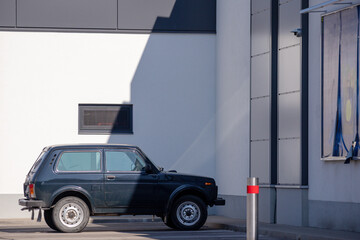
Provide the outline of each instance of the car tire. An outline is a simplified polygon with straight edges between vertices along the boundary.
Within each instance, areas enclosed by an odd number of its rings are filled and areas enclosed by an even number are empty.
[[[44,218],[47,225],[52,229],[56,231],[59,231],[55,225],[53,221],[53,217],[52,215],[53,209],[48,209],[50,210],[44,210]]]
[[[173,222],[172,223],[172,218],[169,216],[165,217],[167,218],[163,217],[162,216],[162,221],[163,221],[165,225],[173,229],[177,229]]]
[[[189,195],[185,195],[176,200],[171,210],[170,216],[173,223],[176,229],[183,230],[195,230],[199,229],[203,226],[206,221],[207,217],[207,207],[203,200],[196,196]]]
[[[81,232],[86,226],[89,220],[89,209],[87,205],[84,201],[77,197],[65,197],[58,201],[53,209],[52,215],[54,224],[58,231],[70,233]]]

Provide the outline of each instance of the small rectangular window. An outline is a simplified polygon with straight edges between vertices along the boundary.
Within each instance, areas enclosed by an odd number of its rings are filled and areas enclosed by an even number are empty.
[[[79,104],[79,134],[133,134],[132,114],[132,105],[128,104],[122,104],[118,105],[110,104]]]
[[[70,152],[63,152],[60,157],[57,164],[57,171],[66,172],[89,172],[100,171],[101,169],[101,156],[100,152],[96,151],[83,151],[75,152],[77,151],[72,151]]]

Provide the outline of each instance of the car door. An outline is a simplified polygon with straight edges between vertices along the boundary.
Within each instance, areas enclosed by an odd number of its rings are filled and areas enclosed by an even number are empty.
[[[104,207],[103,183],[104,185],[103,173],[101,168],[102,164],[101,153],[101,149],[66,149],[62,151],[55,151],[52,156],[53,160],[58,154],[58,159],[56,163],[54,180],[43,184],[48,184],[47,188],[49,192],[55,192],[62,188],[80,188],[79,192],[84,191],[90,196],[95,207]]]
[[[141,212],[141,209],[148,211],[156,204],[156,189],[158,181],[158,174],[145,173],[146,160],[134,149],[104,149],[105,163],[105,200],[107,207],[116,208],[122,208],[124,212]]]

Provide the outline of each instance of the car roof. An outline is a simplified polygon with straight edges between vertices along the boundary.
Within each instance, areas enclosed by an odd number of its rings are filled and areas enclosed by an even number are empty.
[[[47,151],[51,149],[62,148],[135,148],[139,149],[140,148],[134,145],[122,144],[111,144],[97,143],[99,144],[93,143],[87,143],[85,144],[61,144],[51,145],[44,148],[44,151]]]

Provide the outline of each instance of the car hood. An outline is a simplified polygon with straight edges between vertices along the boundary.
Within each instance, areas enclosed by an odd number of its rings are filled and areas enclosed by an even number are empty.
[[[167,171],[162,173],[172,180],[175,180],[187,182],[208,182],[215,183],[215,181],[213,178],[201,176],[189,174],[173,172],[169,172]]]

